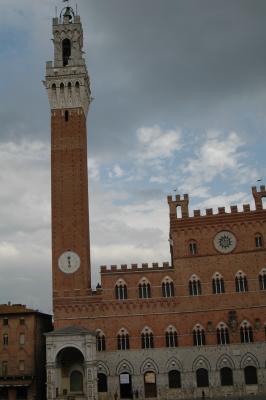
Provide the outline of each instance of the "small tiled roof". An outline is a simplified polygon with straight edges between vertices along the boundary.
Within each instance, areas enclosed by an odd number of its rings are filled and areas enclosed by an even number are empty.
[[[46,335],[50,336],[73,335],[86,335],[90,334],[91,335],[95,335],[95,333],[85,328],[76,326],[67,326],[69,327],[60,328],[48,333],[46,333]]]

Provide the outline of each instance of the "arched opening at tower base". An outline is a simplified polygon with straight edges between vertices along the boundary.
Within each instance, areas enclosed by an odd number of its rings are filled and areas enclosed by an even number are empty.
[[[77,349],[73,347],[68,347],[61,350],[58,354],[56,358],[57,380],[57,384],[56,393],[59,398],[70,395],[84,395],[84,358],[82,353]]]

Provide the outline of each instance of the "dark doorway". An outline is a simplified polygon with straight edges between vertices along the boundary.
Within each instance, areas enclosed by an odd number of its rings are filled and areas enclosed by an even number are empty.
[[[130,374],[128,373],[121,373],[119,379],[120,377],[120,398],[123,399],[131,399],[133,398],[132,385],[132,379]]]
[[[257,369],[255,367],[251,366],[248,366],[244,368],[245,382],[246,385],[256,385],[258,384],[257,377]]]
[[[157,397],[157,389],[156,380],[156,376],[154,372],[146,372],[144,376],[144,384],[145,394],[145,398],[153,398]]]
[[[224,386],[233,386],[233,372],[231,368],[225,367],[223,369],[222,367],[220,371],[221,385]]]
[[[8,400],[8,389],[6,388],[1,388],[0,391],[0,400]]]
[[[106,393],[108,392],[107,377],[106,375],[102,373],[98,373],[98,393]]]
[[[23,387],[19,387],[18,389],[17,387],[16,399],[19,400],[27,400],[27,388]]]
[[[197,387],[208,387],[209,385],[209,381],[208,370],[204,369],[205,368],[201,368],[196,371]]]

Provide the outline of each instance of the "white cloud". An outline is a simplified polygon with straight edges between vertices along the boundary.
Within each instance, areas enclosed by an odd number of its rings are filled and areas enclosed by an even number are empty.
[[[140,149],[138,153],[137,158],[142,161],[149,160],[164,159],[172,157],[174,153],[182,148],[181,137],[181,131],[177,129],[178,130],[169,130],[163,131],[157,124],[152,127],[142,127],[137,130],[137,137]]]
[[[121,165],[116,164],[112,169],[113,170],[109,171],[109,174],[108,174],[110,178],[116,177],[114,178],[120,178],[124,176],[125,174],[124,170],[119,166]]]
[[[164,184],[168,182],[168,179],[166,177],[162,176],[153,176],[150,178],[150,182],[153,183]]]
[[[17,249],[14,244],[7,242],[4,241],[0,243],[0,257],[3,258],[16,257],[19,253]]]
[[[255,180],[258,173],[255,169],[247,164],[248,160],[247,154],[241,150],[245,144],[246,144],[236,132],[231,132],[227,135],[217,131],[209,131],[206,135],[205,140],[201,146],[195,150],[195,158],[189,158],[186,162],[183,170],[185,177],[182,184],[182,188],[191,193],[200,197],[206,197],[210,194],[206,185],[210,183],[218,177],[228,179],[228,181],[235,181],[243,184]]]
[[[88,159],[88,171],[90,179],[95,180],[97,180],[96,181],[100,179],[100,167],[98,161],[95,160],[97,159],[89,158]]]
[[[253,208],[253,202],[251,202],[251,197],[249,196],[244,192],[235,192],[237,193],[229,194],[224,194],[216,196],[212,196],[207,199],[196,204],[195,204],[193,208],[196,209],[204,210],[208,208],[213,208],[215,212],[216,210],[217,212],[218,207],[225,207],[227,211],[230,211],[230,206],[233,205],[237,205],[240,211],[243,209],[243,204],[250,203],[250,201]]]

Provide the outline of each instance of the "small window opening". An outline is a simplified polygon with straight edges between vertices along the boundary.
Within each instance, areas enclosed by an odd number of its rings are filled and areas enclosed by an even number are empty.
[[[67,66],[69,62],[69,60],[71,56],[71,41],[68,39],[64,39],[62,43],[63,61],[63,66]]]
[[[68,122],[69,120],[69,112],[67,109],[65,112],[65,121]]]
[[[182,211],[181,206],[177,206],[176,209],[176,217],[180,219],[182,218]]]

